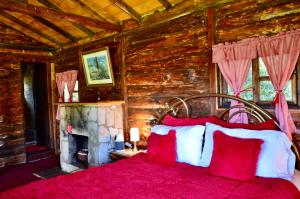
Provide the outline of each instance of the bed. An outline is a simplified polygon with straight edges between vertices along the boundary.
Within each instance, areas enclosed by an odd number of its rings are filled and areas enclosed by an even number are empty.
[[[209,171],[209,167],[195,166],[187,163],[177,162],[171,166],[156,163],[150,160],[147,153],[140,153],[132,157],[112,163],[97,167],[91,168],[78,172],[35,182],[0,193],[0,198],[44,198],[119,198],[204,198],[212,198],[216,199],[221,198],[239,198],[290,199],[300,199],[300,192],[292,182],[297,183],[297,178],[293,178],[292,181],[274,177],[256,177],[250,181],[239,180],[213,175]],[[179,99],[171,105],[169,104],[167,110],[162,114],[164,115],[170,112],[177,113],[178,111],[177,106],[186,108],[186,114],[189,116],[188,106],[185,99]],[[252,113],[266,112],[253,106],[251,111],[245,109]],[[258,120],[263,120],[266,115],[261,114],[253,117]],[[162,118],[158,118],[154,123],[160,122]],[[300,175],[297,171],[295,175]],[[203,148],[207,147],[204,144]]]
[[[205,168],[193,166],[186,164],[178,163],[173,167],[166,167],[156,164],[148,162],[145,154],[138,154],[136,156],[100,167],[93,168],[72,174],[61,176],[51,179],[38,181],[0,194],[0,198],[45,198],[104,198],[169,198],[215,198],[249,198],[280,199],[287,198],[296,199],[300,197],[299,192],[295,186],[288,181],[281,179],[259,178],[252,182],[241,182],[213,176],[206,173]]]

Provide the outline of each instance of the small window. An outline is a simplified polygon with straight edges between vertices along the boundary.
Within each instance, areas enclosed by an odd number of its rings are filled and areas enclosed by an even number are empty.
[[[246,82],[244,84],[243,89],[253,88],[253,91],[243,92],[239,96],[244,99],[253,101],[259,104],[270,105],[274,98],[276,93],[271,81],[265,65],[261,57],[252,61]],[[286,99],[289,105],[297,105],[297,74],[295,70],[283,91],[286,97]],[[219,89],[220,93],[228,94],[233,95],[231,88],[230,89],[219,70]],[[228,100],[223,100],[220,104],[221,106],[227,103],[228,105]]]
[[[273,100],[275,96],[276,92],[269,77],[266,67],[261,57],[258,60],[258,67],[259,75],[258,80],[259,100],[257,101],[265,102],[269,102]],[[286,86],[283,90],[284,93],[286,97],[286,100],[291,103],[295,103],[293,99],[296,97],[296,93],[293,93],[293,90],[296,91],[296,89],[292,87],[294,87],[295,83],[294,84],[291,82],[295,81],[296,82],[295,74],[293,74],[291,78],[288,82]]]
[[[74,90],[72,98],[72,102],[79,102],[79,98],[78,87],[78,81],[76,81]],[[67,85],[65,82],[64,89],[64,102],[69,102],[69,94],[68,90]]]

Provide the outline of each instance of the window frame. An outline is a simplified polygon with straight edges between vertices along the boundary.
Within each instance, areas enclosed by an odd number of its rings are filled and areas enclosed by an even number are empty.
[[[265,76],[261,77],[259,75],[259,59],[257,58],[252,60],[252,85],[254,89],[253,92],[253,102],[263,107],[264,108],[271,108],[273,105],[272,101],[261,101],[260,98],[260,90],[259,86],[261,81],[267,80],[270,81],[269,76]],[[300,58],[298,58],[295,69],[290,79],[291,81],[292,79],[292,101],[287,101],[289,108],[300,109],[300,88]],[[218,78],[217,87],[219,93],[228,94],[227,84],[221,73],[221,72],[218,66],[217,69],[217,80]],[[229,101],[227,100],[222,99],[218,101],[219,108],[228,108],[229,106]]]
[[[76,80],[75,86],[72,97],[73,97],[72,99],[72,102],[79,102],[79,82],[80,81]],[[65,99],[66,95],[66,92],[68,92],[67,85],[66,81],[64,85],[63,98],[64,102],[69,102],[67,98],[67,100]],[[74,98],[73,100],[74,96],[74,94],[75,94],[78,93],[78,100],[74,101]],[[76,87],[76,83],[77,85],[77,90]]]

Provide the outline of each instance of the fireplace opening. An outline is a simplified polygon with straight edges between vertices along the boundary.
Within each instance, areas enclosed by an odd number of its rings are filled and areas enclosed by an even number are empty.
[[[71,164],[79,168],[87,168],[88,166],[88,137],[86,136],[71,134],[73,135],[69,135],[69,151],[71,155]]]

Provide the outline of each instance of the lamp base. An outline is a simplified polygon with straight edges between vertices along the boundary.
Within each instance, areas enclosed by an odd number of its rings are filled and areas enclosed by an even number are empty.
[[[133,150],[134,152],[138,151],[137,147],[137,143],[138,142],[134,141],[134,146]]]

